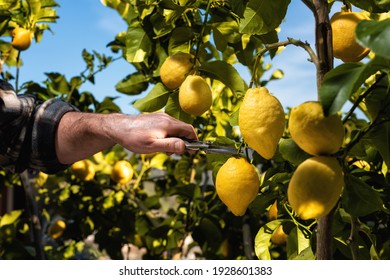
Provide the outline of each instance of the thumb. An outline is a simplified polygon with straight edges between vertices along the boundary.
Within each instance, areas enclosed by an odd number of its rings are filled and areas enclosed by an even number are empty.
[[[185,144],[183,140],[178,138],[164,138],[162,139],[156,139],[154,145],[155,148],[161,151],[163,151],[169,153],[181,154],[185,152],[186,151]]]

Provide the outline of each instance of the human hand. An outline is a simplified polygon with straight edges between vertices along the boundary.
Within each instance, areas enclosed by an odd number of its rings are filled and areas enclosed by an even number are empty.
[[[114,119],[107,126],[111,128],[107,132],[112,140],[116,143],[135,153],[142,153],[163,152],[181,154],[185,152],[186,150],[184,142],[182,138],[195,140],[197,137],[195,130],[191,125],[178,120],[164,113],[150,113],[131,116],[127,115],[117,114],[113,115]]]

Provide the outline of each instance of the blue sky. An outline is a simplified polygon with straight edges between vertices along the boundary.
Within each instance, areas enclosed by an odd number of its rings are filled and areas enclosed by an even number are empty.
[[[54,35],[47,33],[39,44],[33,44],[30,49],[22,54],[24,65],[21,70],[20,76],[21,82],[32,80],[41,82],[45,80],[44,73],[57,71],[63,74],[68,78],[81,72],[85,66],[81,56],[83,48],[89,51],[95,50],[100,53],[115,56],[105,45],[113,40],[116,34],[126,29],[126,24],[115,11],[102,5],[99,0],[57,0],[59,6],[58,11],[59,19],[57,23],[51,25]],[[281,102],[285,108],[295,106],[307,100],[313,100],[317,99],[315,71],[314,65],[308,61],[308,55],[303,49],[290,45],[271,62],[272,68],[266,75],[271,75],[274,70],[281,69],[285,74],[283,79],[270,82],[267,87]],[[133,67],[122,59],[113,63],[108,70],[98,74],[95,85],[87,84],[81,89],[91,91],[99,101],[106,96],[118,97],[117,103],[126,114],[138,113],[131,105],[133,98],[126,96],[115,91],[115,84],[121,79],[133,71]],[[281,26],[280,40],[284,40],[288,37],[309,42],[314,49],[314,32],[313,15],[300,0],[292,0],[285,21]],[[244,70],[241,75],[249,82],[249,74]]]

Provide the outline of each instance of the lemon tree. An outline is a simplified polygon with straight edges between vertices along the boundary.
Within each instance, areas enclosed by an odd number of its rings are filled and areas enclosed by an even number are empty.
[[[115,11],[128,27],[107,43],[109,54],[80,49],[86,67],[68,79],[59,71],[47,74],[44,82],[31,81],[19,87],[14,77],[21,67],[20,61],[30,53],[28,47],[22,52],[12,45],[12,33],[18,26],[28,30],[37,43],[44,38],[45,31],[58,20],[56,1],[0,1],[0,51],[4,67],[1,77],[15,83],[18,93],[33,94],[42,99],[59,98],[71,103],[81,111],[107,113],[120,111],[113,96],[99,101],[85,89],[85,84],[93,82],[117,60],[127,61],[134,71],[119,78],[115,88],[119,93],[134,96],[133,106],[141,113],[161,111],[195,126],[199,139],[235,148],[238,153],[230,155],[195,153],[181,155],[153,154],[133,154],[117,146],[99,153],[58,174],[52,175],[38,173],[28,182],[5,170],[0,171],[2,204],[11,187],[21,202],[25,200],[24,190],[32,207],[23,205],[11,211],[0,213],[0,259],[96,259],[100,258],[123,259],[128,248],[138,248],[142,259],[174,259],[191,257],[193,249],[203,259],[390,259],[389,221],[389,125],[390,105],[389,82],[390,57],[388,52],[390,23],[388,16],[389,1],[300,1],[313,15],[317,29],[315,45],[311,46],[303,38],[280,38],[278,31],[293,1],[239,0],[179,0],[144,1],[104,0],[96,3]],[[318,91],[309,96],[318,96],[293,108],[281,103],[267,85],[289,77],[283,77],[283,69],[270,70],[282,48],[299,47],[315,67]],[[250,72],[250,79],[244,78],[243,71]],[[59,220],[57,233],[53,235],[53,228]],[[291,92],[291,96],[298,96],[303,92]],[[348,23],[343,23],[345,12]]]

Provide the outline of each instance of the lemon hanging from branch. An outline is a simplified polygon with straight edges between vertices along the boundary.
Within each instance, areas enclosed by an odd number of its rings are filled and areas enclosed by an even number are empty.
[[[244,215],[249,205],[257,196],[259,189],[260,183],[258,175],[253,165],[243,158],[239,158],[231,157],[222,165],[217,174],[216,179],[216,190],[219,197],[224,204],[231,210],[234,215],[239,216]]]
[[[247,90],[239,111],[239,125],[242,136],[246,143],[265,159],[271,159],[275,154],[279,140],[283,134],[285,126],[285,116],[283,108],[278,99],[270,93],[267,88],[263,87],[259,88],[252,88]]]

